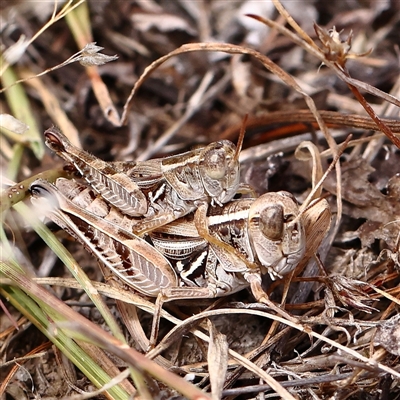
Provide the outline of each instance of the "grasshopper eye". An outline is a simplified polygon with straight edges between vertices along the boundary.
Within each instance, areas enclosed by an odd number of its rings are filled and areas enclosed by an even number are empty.
[[[221,179],[225,176],[227,169],[227,163],[226,154],[223,148],[214,148],[206,153],[204,159],[204,168],[206,175],[212,179],[217,179],[217,180]]]
[[[53,128],[52,129],[48,129],[44,134],[45,138],[45,142],[48,147],[52,150],[57,152],[57,151],[61,152],[65,150],[65,147],[60,139],[57,135],[59,132]]]
[[[57,189],[47,182],[42,180],[38,180],[33,182],[29,188],[29,191],[31,195],[31,202],[41,213],[45,214],[53,211],[60,208],[59,200],[56,194],[57,193]]]
[[[260,219],[259,223],[262,232],[268,239],[276,241],[281,239],[283,235],[284,223],[284,216],[283,207],[278,204],[267,206],[260,214]]]
[[[43,197],[50,196],[50,192],[47,190],[42,186],[38,184],[32,184],[29,189],[29,193],[30,192],[32,196],[37,197]]]

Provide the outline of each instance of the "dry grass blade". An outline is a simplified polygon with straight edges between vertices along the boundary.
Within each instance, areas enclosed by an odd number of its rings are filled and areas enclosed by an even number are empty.
[[[308,161],[311,156],[312,162],[312,188],[316,188],[318,183],[322,178],[323,172],[320,153],[317,147],[312,142],[303,142],[296,148],[295,153],[295,157],[300,160],[304,161]],[[314,195],[315,198],[319,198],[322,193],[322,187],[318,187]],[[305,153],[307,149],[308,153]]]
[[[212,400],[217,400],[221,398],[223,387],[225,382],[228,364],[228,351],[229,347],[225,336],[218,331],[209,319],[207,322],[210,334],[210,339],[208,351],[208,367],[210,376],[210,380],[212,396]]]
[[[349,83],[348,86],[360,103],[375,122],[380,131],[382,131],[389,139],[393,143],[400,149],[400,140],[384,122],[378,116],[373,109],[361,94],[358,89],[358,88],[353,85]],[[345,74],[349,76],[348,73]]]
[[[45,302],[55,304],[59,315],[56,320],[53,334],[60,335],[59,329],[73,338],[91,342],[112,352],[126,362],[133,368],[145,372],[166,383],[180,392],[189,399],[210,399],[206,394],[176,375],[162,368],[144,356],[104,331],[100,328],[79,314],[73,311],[60,300],[53,296],[33,282],[29,282],[21,273],[14,269],[9,268],[4,262],[0,262],[0,272],[4,274],[7,270],[8,277],[13,280],[15,284],[22,288],[29,291],[30,296],[40,302]],[[139,389],[143,386],[137,382]]]

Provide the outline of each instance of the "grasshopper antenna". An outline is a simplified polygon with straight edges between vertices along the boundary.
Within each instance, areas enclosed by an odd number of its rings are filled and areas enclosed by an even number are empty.
[[[246,125],[248,118],[248,114],[246,114],[243,119],[240,131],[235,153],[234,157],[234,161],[236,161],[240,158],[239,157],[242,147],[246,130]]]

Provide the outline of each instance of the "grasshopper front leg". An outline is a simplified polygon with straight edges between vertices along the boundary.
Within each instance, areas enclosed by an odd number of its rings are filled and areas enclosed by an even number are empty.
[[[259,270],[259,266],[245,257],[244,255],[240,253],[228,243],[215,236],[210,233],[207,216],[208,205],[205,203],[199,204],[194,216],[194,223],[196,227],[198,234],[211,245],[213,245],[220,249],[222,252],[226,252],[231,253],[239,259],[242,262],[251,270]]]

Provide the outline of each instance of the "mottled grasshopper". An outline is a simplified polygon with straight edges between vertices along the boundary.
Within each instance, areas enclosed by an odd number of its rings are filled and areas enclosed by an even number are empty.
[[[216,245],[210,244],[198,234],[192,216],[185,217],[150,233],[153,246],[146,241],[134,235],[131,230],[130,219],[95,195],[91,190],[66,179],[59,178],[54,186],[45,180],[37,180],[31,184],[32,203],[47,211],[48,217],[72,235],[128,285],[147,296],[163,295],[164,301],[180,298],[208,298],[224,296],[238,291],[250,285],[258,301],[261,288],[261,276],[267,272],[275,278],[293,270],[303,256],[306,241],[297,203],[293,197],[286,192],[268,193],[256,199],[243,199],[210,209],[207,221],[211,235],[232,248],[231,253]]]
[[[157,297],[151,344],[155,341],[162,302],[180,299],[214,298],[228,295],[250,286],[251,290],[257,301],[265,303],[279,313],[291,318],[270,301],[262,288],[262,275],[267,272],[274,278],[288,273],[294,269],[304,255],[306,240],[302,221],[297,202],[288,192],[268,193],[256,199],[243,199],[210,209],[207,221],[210,234],[230,249],[210,243],[199,235],[191,214],[150,233],[153,245],[132,233],[132,218],[124,215],[98,197],[88,188],[66,179],[59,178],[55,185],[43,180],[34,181],[30,188],[33,204],[39,207],[46,215],[80,242],[121,280],[145,296]],[[325,224],[326,231],[330,224]]]
[[[165,288],[173,287],[179,284],[178,278],[169,261],[156,250],[153,246],[120,225],[123,217],[115,208],[109,206],[89,189],[71,180],[59,178],[54,185],[45,180],[36,180],[30,185],[31,202],[42,213],[49,218],[78,241],[102,263],[127,284],[143,294],[155,297]]]
[[[180,219],[151,232],[150,236],[155,247],[169,259],[173,260],[181,277],[185,277],[188,285],[192,275],[193,282],[189,285],[194,286],[197,279],[204,280],[204,276],[216,269],[216,263],[221,264],[224,271],[246,275],[254,272],[261,276],[268,272],[273,280],[286,274],[294,269],[304,254],[305,246],[305,234],[302,222],[299,218],[299,207],[293,196],[287,192],[269,192],[257,198],[234,200],[221,207],[210,209],[206,221],[210,235],[217,238],[217,242],[228,244],[233,250],[229,253],[225,248],[209,242],[200,236],[191,215]],[[236,288],[231,287],[226,289],[228,293],[236,292]],[[220,287],[226,287],[225,280],[221,279]],[[225,289],[217,290],[219,296],[223,295]],[[258,267],[255,272],[254,266]]]
[[[195,210],[199,204],[221,205],[231,200],[238,190],[239,186],[239,163],[238,159],[244,132],[241,136],[237,149],[234,144],[226,140],[215,142],[205,147],[174,156],[140,162],[121,162],[107,163],[72,145],[64,135],[57,129],[53,127],[45,131],[45,141],[47,146],[75,167],[90,186],[108,202],[120,210],[123,214],[134,217],[140,217],[135,223],[134,232],[139,235],[166,224]]]

